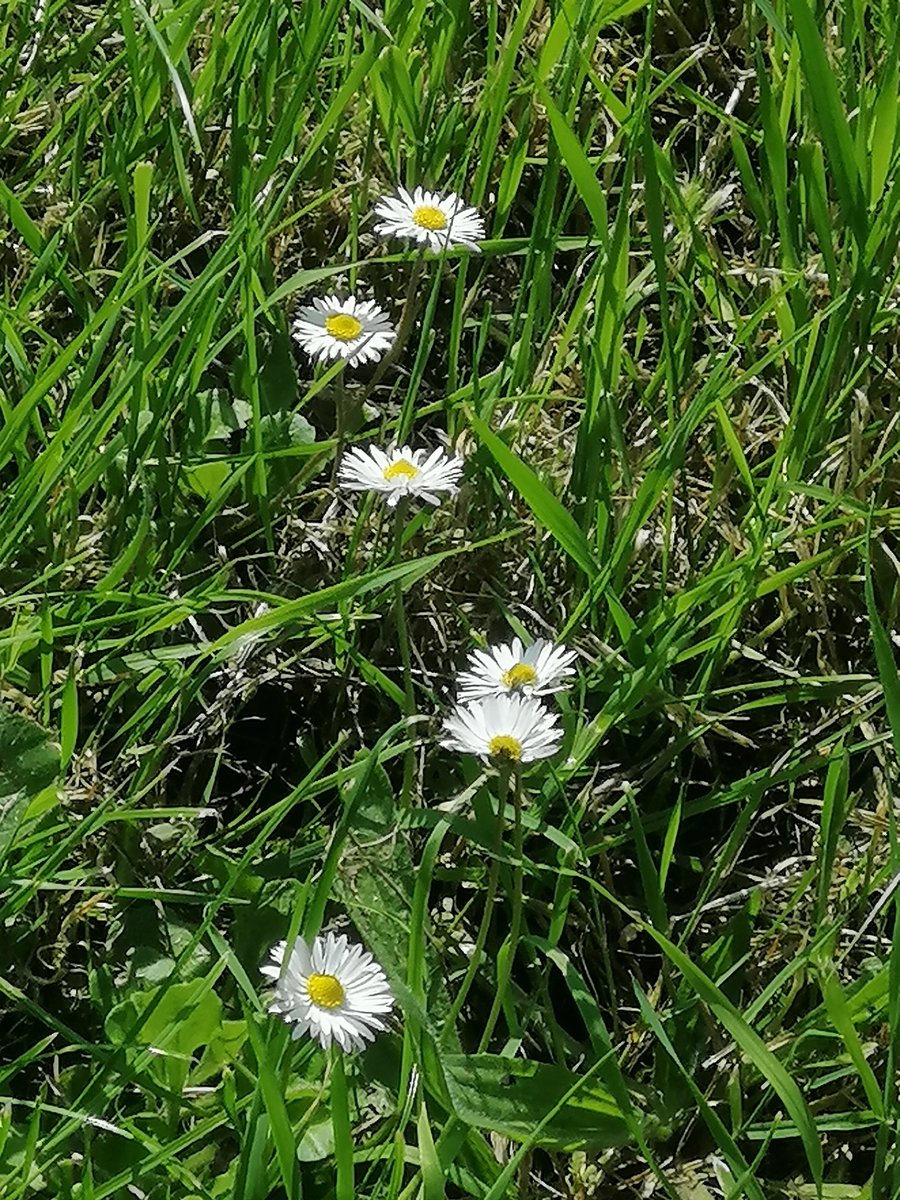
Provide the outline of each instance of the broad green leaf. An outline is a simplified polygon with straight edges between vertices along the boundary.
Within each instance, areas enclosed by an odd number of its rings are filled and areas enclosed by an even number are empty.
[[[442,1059],[447,1086],[455,1112],[464,1122],[520,1141],[529,1140],[535,1129],[579,1082],[579,1076],[563,1067],[487,1054],[472,1055],[449,1055]],[[624,1144],[628,1137],[627,1123],[609,1093],[593,1080],[586,1080],[584,1084],[543,1127],[536,1144],[562,1152],[584,1149],[601,1149]]]

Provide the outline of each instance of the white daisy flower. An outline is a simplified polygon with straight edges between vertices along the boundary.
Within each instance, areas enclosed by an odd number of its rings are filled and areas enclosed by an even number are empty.
[[[559,748],[563,736],[555,715],[538,700],[525,696],[504,694],[457,705],[451,714],[445,718],[443,726],[446,735],[442,741],[444,747],[507,763],[526,763],[553,755]]]
[[[567,679],[576,673],[571,665],[577,653],[539,638],[526,650],[517,636],[509,643],[491,647],[486,651],[478,649],[472,651],[469,658],[469,669],[461,673],[458,680],[460,701],[465,702],[474,699],[517,692],[527,696],[545,696],[564,689],[568,686]]]
[[[351,295],[342,301],[336,294],[314,299],[311,306],[304,306],[299,309],[292,325],[292,332],[299,345],[314,359],[325,361],[341,358],[347,361],[351,367],[369,360],[378,361],[394,342],[397,335],[386,313],[371,301],[360,301]]]
[[[296,939],[288,954],[286,942],[279,942],[270,952],[272,961],[261,968],[263,974],[276,981],[275,992],[268,1011],[280,1015],[285,1022],[295,1024],[291,1036],[296,1040],[308,1033],[326,1050],[335,1042],[343,1051],[360,1050],[380,1032],[387,1028],[386,1017],[391,1011],[394,1001],[386,976],[371,954],[358,945],[351,945],[345,935],[336,936],[330,932],[314,939],[310,947],[301,937]]]
[[[413,451],[407,446],[386,452],[374,446],[367,451],[357,448],[352,449],[342,458],[337,477],[339,485],[350,490],[371,490],[384,494],[389,507],[395,507],[401,498],[408,496],[419,497],[435,505],[441,502],[441,493],[454,494],[458,489],[458,481],[464,465],[462,459],[448,454],[439,448],[429,453],[423,449]]]
[[[485,237],[484,220],[475,208],[468,207],[455,192],[445,196],[418,188],[411,194],[399,186],[396,196],[383,196],[375,206],[375,215],[381,219],[375,227],[375,231],[388,237],[411,239],[425,244],[436,251],[455,246],[463,246],[475,251],[479,250],[477,243]]]

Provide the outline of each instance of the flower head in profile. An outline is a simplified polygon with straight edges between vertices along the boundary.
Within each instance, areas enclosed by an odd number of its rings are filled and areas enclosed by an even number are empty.
[[[346,360],[351,367],[367,361],[378,361],[394,342],[396,333],[386,313],[371,301],[360,301],[351,295],[342,301],[336,294],[313,300],[312,304],[299,308],[292,326],[293,336],[303,350],[315,360],[327,361],[340,358]]]
[[[485,237],[484,221],[476,209],[465,205],[461,198],[454,192],[445,196],[418,188],[411,194],[399,186],[396,196],[383,196],[375,206],[375,215],[380,219],[375,228],[376,232],[385,236],[412,240],[422,243],[436,251],[455,246],[462,246],[478,252],[478,242]]]
[[[308,943],[298,937],[289,950],[285,942],[278,943],[270,952],[271,962],[260,968],[263,974],[276,981],[274,995],[268,1010],[294,1026],[292,1034],[295,1040],[309,1033],[326,1051],[334,1042],[344,1051],[360,1050],[387,1026],[386,1019],[395,1003],[386,976],[371,954],[358,945],[350,944],[345,935],[336,936],[330,932]]]
[[[477,755],[483,759],[505,764],[526,763],[553,755],[560,748],[562,733],[556,715],[545,708],[541,701],[528,697],[504,694],[458,704],[444,720],[442,744],[447,748]]]
[[[575,672],[572,665],[577,653],[540,638],[526,649],[517,636],[510,643],[489,647],[487,651],[476,649],[470,653],[468,668],[458,677],[459,699],[464,702],[491,696],[520,693],[525,696],[544,696],[563,690],[568,684],[568,680]]]
[[[342,459],[338,473],[338,485],[350,490],[370,490],[383,494],[389,507],[394,507],[403,498],[409,496],[417,497],[436,505],[441,502],[441,494],[454,494],[458,489],[458,481],[464,465],[460,458],[447,454],[439,448],[429,453],[426,449],[413,450],[405,446],[388,452],[373,446],[367,451],[355,447],[348,451]]]

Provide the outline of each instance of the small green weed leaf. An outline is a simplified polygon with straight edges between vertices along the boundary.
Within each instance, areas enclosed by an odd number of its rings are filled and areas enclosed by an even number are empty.
[[[267,472],[270,487],[277,489],[288,487],[297,472],[296,456],[290,453],[299,448],[313,445],[315,441],[315,431],[307,419],[299,413],[285,412],[269,412],[261,417],[259,432],[263,449],[267,457]]]
[[[297,1156],[300,1162],[318,1162],[332,1157],[334,1153],[334,1138],[332,1119],[328,1118],[311,1124],[304,1132],[297,1147]]]
[[[296,1141],[290,1118],[283,1082],[276,1068],[275,1061],[269,1050],[270,1044],[261,1024],[248,1015],[247,1030],[257,1064],[256,1101],[264,1109],[268,1129],[256,1125],[251,1141],[255,1146],[260,1135],[264,1146],[269,1137],[275,1148],[275,1155],[286,1195],[295,1198],[294,1182],[297,1174]],[[248,1163],[248,1183],[246,1189],[236,1190],[236,1195],[265,1195],[268,1189],[260,1187],[252,1189],[249,1180],[259,1176],[263,1170],[263,1163],[255,1155]],[[260,1158],[263,1146],[259,1146]],[[254,1111],[260,1111],[254,1104]]]
[[[59,751],[46,730],[30,719],[0,707],[0,804],[16,796],[33,797],[54,782],[59,768]]]
[[[646,1026],[655,1036],[682,1078],[684,1087],[678,1090],[692,1097],[697,1109],[713,1135],[716,1144],[735,1176],[744,1180],[746,1200],[765,1200],[763,1193],[750,1168],[726,1126],[719,1116],[714,1105],[709,1104],[703,1091],[695,1082],[693,1069],[684,1064],[648,999],[635,981],[634,990]],[[671,1094],[671,1087],[667,1087],[666,1094]],[[679,1102],[686,1105],[689,1101],[685,1100]],[[658,1069],[656,1077],[661,1078]]]
[[[413,868],[408,849],[395,824],[396,802],[391,784],[383,767],[379,763],[371,773],[364,795],[358,800],[335,887],[365,939],[367,945],[390,973],[403,979],[405,973],[408,932],[408,916],[413,888]]]
[[[198,1065],[192,1073],[192,1082],[196,1085],[217,1076],[225,1065],[234,1062],[247,1038],[247,1023],[243,1020],[224,1020],[208,1042]]]
[[[221,1001],[203,978],[148,991],[135,993],[113,1009],[106,1018],[105,1027],[110,1040],[118,1044],[125,1044],[131,1029],[141,1014],[162,990],[162,996],[135,1036],[141,1044],[154,1045],[174,1055],[190,1055],[201,1046],[206,1046],[221,1029]]]
[[[188,411],[188,433],[190,445],[199,449],[208,441],[226,441],[231,434],[246,427],[252,416],[252,408],[247,402],[237,397],[231,398],[224,389],[212,389],[198,393],[190,405]]]
[[[581,0],[562,0],[549,31],[544,39],[536,70],[536,78],[541,84],[545,83],[555,67],[575,29]]]
[[[21,822],[26,816],[30,801],[52,785],[59,771],[59,749],[47,731],[30,719],[0,707],[0,856],[5,854],[15,836]]]
[[[420,104],[417,99],[409,70],[409,55],[396,46],[388,46],[381,53],[373,69],[373,75],[377,75],[384,86],[382,95],[389,100],[390,106],[385,123],[388,129],[396,125],[392,118],[396,116],[410,144],[415,145],[419,140]]]
[[[833,753],[826,775],[820,823],[817,901],[818,924],[823,923],[826,917],[828,894],[832,879],[832,874],[839,835],[847,814],[847,805],[849,781],[849,758],[844,747],[840,746]]]
[[[297,375],[291,350],[290,339],[279,330],[274,332],[271,341],[267,347],[259,371],[259,381],[261,404],[263,415],[290,413],[298,399]]]
[[[263,416],[260,423],[264,448],[268,450],[276,450],[311,444],[316,441],[314,428],[307,419],[298,413],[280,413]]]
[[[456,1114],[467,1123],[521,1141],[530,1140],[536,1128],[579,1082],[579,1076],[563,1067],[487,1054],[446,1056],[443,1061],[446,1083]],[[628,1127],[619,1109],[608,1092],[590,1079],[564,1102],[556,1115],[543,1125],[536,1144],[562,1152],[584,1149],[600,1149],[623,1144],[628,1138]]]
[[[210,1046],[218,1037],[222,1043],[218,1052],[223,1055],[227,1052],[229,1034],[223,1030],[221,1001],[205,979],[197,979],[143,992],[135,992],[107,1015],[105,1029],[111,1041],[128,1049],[137,1046],[153,1046],[156,1052],[149,1066],[150,1073],[177,1093],[181,1092],[191,1071],[193,1056],[200,1048]],[[141,1021],[142,1014],[155,1003],[146,1020]],[[132,1030],[140,1021],[140,1026],[132,1040]],[[232,1043],[235,1030],[230,1031]]]
[[[382,570],[353,577],[286,602],[261,615],[250,618],[233,627],[224,635],[208,646],[207,652],[214,655],[226,652],[233,643],[246,635],[272,629],[332,607],[340,601],[382,588],[399,579],[406,584],[414,582],[451,557],[507,537],[506,533],[461,547],[442,551],[399,563]]]
[[[587,1030],[592,1050],[598,1065],[598,1075],[610,1093],[641,1152],[648,1163],[653,1164],[654,1158],[648,1139],[658,1127],[658,1118],[644,1115],[632,1102],[629,1083],[622,1072],[600,1009],[583,978],[563,952],[535,939],[535,944],[539,945],[562,974],[571,996],[576,1005]]]
[[[410,949],[410,918],[415,882],[415,872],[405,834],[396,827],[396,797],[384,768],[378,763],[372,772],[365,792],[354,809],[351,827],[335,884],[335,892],[345,905],[368,947],[393,979],[406,981]],[[437,1025],[446,1019],[451,1007],[438,968],[427,941],[424,945],[423,979],[429,1014]]]

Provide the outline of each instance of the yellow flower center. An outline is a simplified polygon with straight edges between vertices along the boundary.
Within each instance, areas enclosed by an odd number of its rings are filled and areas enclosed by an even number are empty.
[[[339,1007],[343,1001],[345,996],[344,988],[334,975],[312,974],[307,979],[306,986],[309,999],[320,1008],[333,1009]]]
[[[408,479],[414,478],[419,474],[419,470],[415,465],[405,458],[400,458],[383,470],[383,476],[386,481],[390,481],[402,476]]]
[[[488,747],[491,756],[504,758],[513,762],[520,761],[522,754],[522,745],[517,739],[509,735],[500,734],[491,738]]]
[[[359,335],[362,330],[362,323],[352,315],[344,313],[340,313],[327,316],[324,327],[329,335],[341,341],[347,342],[351,341]]]
[[[415,208],[412,215],[413,222],[420,227],[432,231],[438,231],[446,228],[448,222],[445,214],[440,208],[430,205],[423,205]]]
[[[516,689],[532,685],[537,681],[537,674],[534,668],[523,662],[515,665],[502,674],[501,680],[504,686],[509,689]]]

